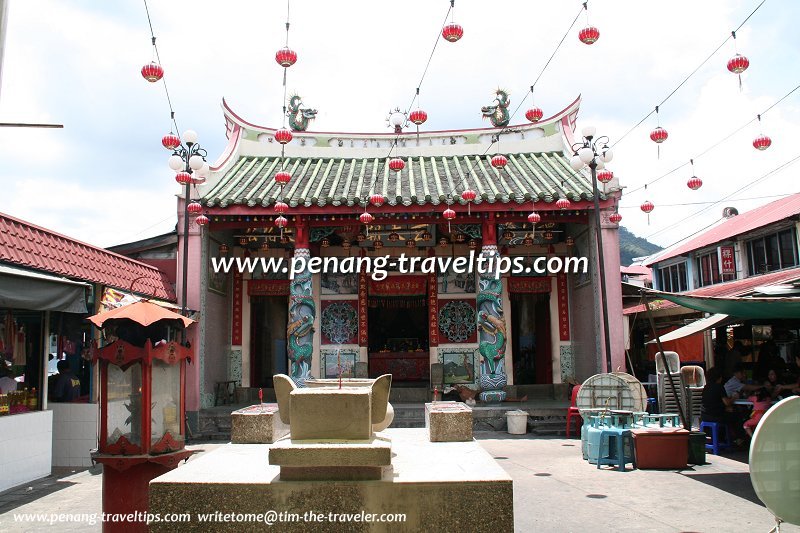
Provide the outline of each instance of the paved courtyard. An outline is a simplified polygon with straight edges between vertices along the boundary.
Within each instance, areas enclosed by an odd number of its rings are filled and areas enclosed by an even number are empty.
[[[771,515],[757,499],[750,483],[745,453],[719,457],[708,456],[712,463],[679,471],[630,470],[621,472],[607,468],[598,470],[581,459],[579,441],[575,439],[518,437],[496,432],[482,432],[475,435],[481,444],[514,479],[515,529],[520,532],[541,531],[710,531],[739,532],[767,531],[774,525]],[[60,523],[52,525],[30,522],[15,522],[15,513],[65,513],[90,515],[101,511],[101,477],[99,467],[79,471],[59,470],[52,476],[0,494],[0,531],[101,531],[101,524],[75,523]],[[783,525],[783,532],[800,532],[800,526]],[[207,452],[221,444],[192,445]]]

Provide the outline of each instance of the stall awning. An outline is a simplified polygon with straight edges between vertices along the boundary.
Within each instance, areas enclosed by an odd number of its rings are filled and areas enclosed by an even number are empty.
[[[713,327],[720,326],[732,319],[727,314],[716,314],[711,316],[695,321],[687,325],[660,336],[661,342],[666,342],[686,337]],[[644,344],[655,344],[657,340],[653,339]]]
[[[714,314],[724,314],[746,319],[762,318],[766,319],[789,318],[800,318],[800,297],[783,298],[725,297],[706,297],[677,294],[649,290],[645,293],[654,298],[667,300],[687,308]]]
[[[58,311],[74,313],[87,313],[86,302],[86,290],[90,285],[46,274],[39,273],[5,265],[0,265],[0,307],[4,308],[43,311]]]

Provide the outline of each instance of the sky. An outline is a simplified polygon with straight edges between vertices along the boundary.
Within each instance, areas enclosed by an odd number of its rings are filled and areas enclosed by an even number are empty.
[[[721,0],[649,2],[638,0],[591,0],[588,21],[600,30],[600,39],[590,47],[579,42],[577,32],[588,23],[583,13],[536,84],[535,102],[549,117],[582,95],[578,129],[591,124],[614,145],[615,158],[609,166],[625,188],[620,203],[622,226],[665,247],[719,220],[725,206],[745,211],[799,190],[800,161],[758,180],[799,155],[800,146],[790,144],[800,119],[800,89],[763,115],[761,127],[754,123],[702,154],[800,85],[800,46],[794,22],[800,18],[800,1],[768,0],[724,46],[660,107],[659,120],[670,136],[658,152],[648,133],[657,125],[655,115],[625,135],[710,55],[762,0]],[[148,84],[139,71],[153,56],[143,0],[10,0],[0,96],[0,122],[43,122],[64,124],[64,129],[0,128],[0,211],[93,244],[108,246],[166,233],[175,227],[178,188],[159,139],[170,130],[169,110],[162,84]],[[429,115],[426,130],[483,127],[480,107],[491,103],[495,88],[507,89],[516,109],[581,8],[580,1],[457,0],[453,17],[464,29],[464,38],[453,44],[438,38],[449,0],[410,0],[391,2],[292,0],[289,42],[300,58],[288,72],[288,89],[319,111],[311,131],[385,132],[388,110],[407,108],[421,79],[420,102]],[[179,128],[195,130],[212,163],[220,156],[226,143],[221,98],[248,121],[271,127],[281,126],[282,71],[273,58],[285,39],[286,1],[149,0],[150,13]],[[737,51],[751,60],[741,88],[725,64]],[[693,192],[685,184],[693,173],[689,164],[654,183],[650,182],[692,159],[704,186]],[[764,153],[753,149],[751,140],[763,130],[774,142]],[[648,218],[638,207],[647,199],[657,206]],[[523,123],[530,96],[511,123]],[[422,73],[437,38],[438,42],[425,78]]]

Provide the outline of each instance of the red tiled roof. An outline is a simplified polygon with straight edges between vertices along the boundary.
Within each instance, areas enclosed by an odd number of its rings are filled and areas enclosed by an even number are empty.
[[[172,301],[176,299],[175,293],[166,275],[156,268],[114,253],[70,238],[4,214],[0,212],[0,261],[57,274],[65,277],[92,282],[125,290],[129,290],[134,279],[133,292]]]
[[[782,220],[791,216],[800,214],[800,192],[728,219],[696,237],[672,249],[668,249],[664,252],[651,258],[645,265],[649,266],[667,259],[687,254],[692,251],[714,244]]]
[[[641,265],[634,265],[630,266],[620,266],[621,274],[631,276],[643,276],[650,281],[652,278],[652,269]]]
[[[776,285],[800,279],[800,267],[797,267],[732,281],[703,287],[682,294],[704,297],[733,297],[746,295],[751,292],[757,287],[771,285]],[[628,315],[646,311],[645,304],[624,309],[623,314]],[[660,309],[680,307],[673,302],[661,300],[662,304],[656,308]]]

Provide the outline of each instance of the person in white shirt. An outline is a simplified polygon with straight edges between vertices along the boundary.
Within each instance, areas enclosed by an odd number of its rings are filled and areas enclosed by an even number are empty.
[[[740,397],[749,392],[757,390],[761,387],[757,385],[750,385],[746,384],[742,381],[744,378],[744,372],[741,365],[738,365],[734,368],[732,377],[723,385],[727,396],[735,399]]]

